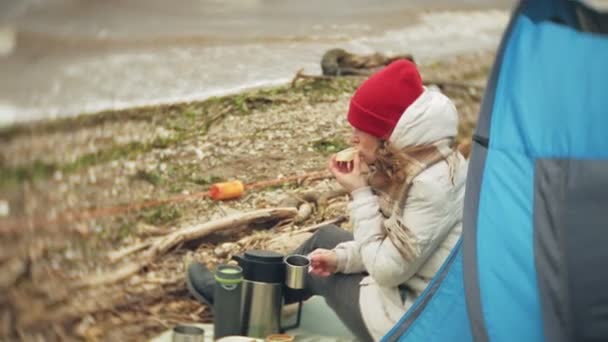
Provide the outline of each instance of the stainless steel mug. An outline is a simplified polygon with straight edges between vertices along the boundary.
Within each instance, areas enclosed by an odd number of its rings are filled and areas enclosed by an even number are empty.
[[[285,257],[284,261],[286,265],[286,270],[285,285],[292,289],[300,290],[306,288],[306,276],[310,265],[310,261],[307,256],[294,254]]]
[[[178,325],[173,328],[172,342],[204,342],[204,330],[200,328],[194,326],[184,325]]]

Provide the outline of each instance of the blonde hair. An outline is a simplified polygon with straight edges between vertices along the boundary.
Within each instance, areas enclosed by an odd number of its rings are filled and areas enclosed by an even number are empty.
[[[410,162],[405,150],[399,149],[388,141],[384,139],[380,141],[380,145],[376,151],[376,160],[373,165],[375,169],[371,179],[370,180],[370,186],[378,188],[387,188],[396,183],[401,183],[405,181],[407,177],[407,169]]]

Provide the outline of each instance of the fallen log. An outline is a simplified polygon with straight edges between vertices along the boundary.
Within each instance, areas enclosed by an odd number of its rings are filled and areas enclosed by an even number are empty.
[[[477,90],[481,90],[485,89],[485,86],[480,84],[469,82],[449,80],[441,80],[436,79],[432,80],[423,80],[423,85],[436,85],[443,90],[445,87],[468,88],[472,88]],[[303,69],[299,69],[291,81],[291,87],[294,88],[298,80],[327,80],[334,79],[338,77],[345,77],[343,76],[332,76],[312,75],[304,74]]]
[[[440,80],[434,79],[436,80],[430,79],[432,80],[424,80],[423,83],[425,85],[435,85],[442,89],[442,90],[447,87],[464,88],[468,89],[469,88],[475,89],[477,90],[481,90],[485,89],[485,86],[477,83],[463,81],[447,80]]]
[[[291,232],[279,234],[278,236],[274,237],[266,243],[266,248],[273,251],[283,254],[289,254],[305,241],[312,236],[312,233],[322,227],[331,224],[338,224],[348,219],[344,216],[340,216],[335,218]]]
[[[339,224],[349,219],[345,216],[338,216],[338,217],[328,220],[309,226],[293,231],[283,233],[271,239],[268,243],[272,244],[284,238],[308,232],[313,232],[324,226],[334,224]]]
[[[143,237],[156,236],[165,235],[170,232],[170,230],[164,229],[148,224],[146,224],[141,222],[136,225],[136,233],[139,237]]]
[[[338,188],[325,192],[314,191],[309,191],[301,193],[290,193],[287,195],[291,196],[280,203],[285,206],[292,205],[298,207],[302,204],[307,202],[312,203],[316,205],[325,205],[330,200],[336,197],[347,195],[349,192],[342,188]]]
[[[198,239],[213,233],[229,227],[233,228],[261,220],[290,218],[296,216],[298,212],[296,208],[273,208],[271,209],[264,209],[238,214],[197,225],[177,230],[163,237],[158,238],[147,247],[139,260],[128,263],[113,271],[90,276],[79,280],[72,286],[76,289],[84,287],[104,285],[116,282],[125,279],[141,270],[152,262],[158,257],[164,254],[173,247],[181,243],[191,240]]]
[[[129,255],[137,252],[150,246],[154,242],[153,241],[147,241],[133,245],[125,247],[115,251],[108,253],[108,258],[110,262],[114,263]]]
[[[345,216],[338,216],[338,217],[318,223],[295,231],[289,232],[289,236],[300,234],[306,232],[313,232],[324,226],[332,224],[336,224],[336,225],[348,220],[349,219]]]

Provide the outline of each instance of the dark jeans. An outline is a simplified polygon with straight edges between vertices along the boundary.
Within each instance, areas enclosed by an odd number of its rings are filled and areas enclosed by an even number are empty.
[[[326,302],[338,316],[341,320],[360,341],[373,341],[366,327],[362,317],[359,302],[359,283],[367,275],[362,273],[354,274],[344,274],[339,273],[324,277],[313,276],[308,273],[307,280],[307,288],[304,293],[304,299],[308,299],[313,295],[323,296]],[[333,225],[329,225],[318,230],[314,235],[295,250],[293,254],[299,254],[306,255],[318,248],[332,249],[339,243],[353,240],[353,234]],[[294,301],[289,299],[290,295],[286,295],[286,301],[292,302]]]

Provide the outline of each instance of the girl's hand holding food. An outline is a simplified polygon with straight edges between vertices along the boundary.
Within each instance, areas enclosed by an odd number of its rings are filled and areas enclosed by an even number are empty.
[[[362,173],[362,162],[356,149],[348,149],[332,156],[329,162],[329,169],[335,177],[339,184],[341,184],[347,191],[351,192],[357,189],[368,186],[367,179]]]

